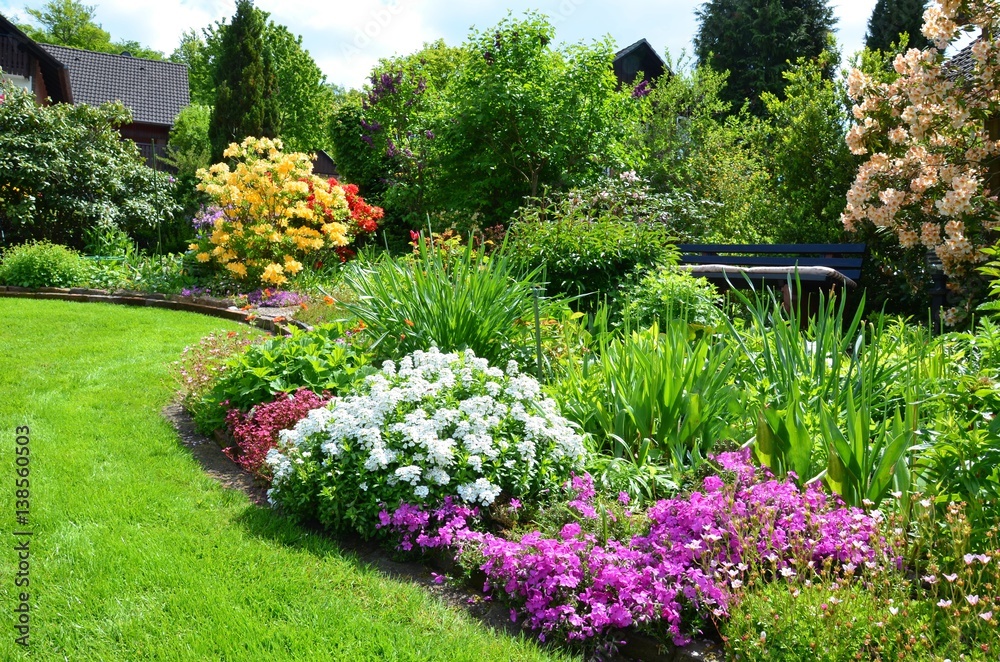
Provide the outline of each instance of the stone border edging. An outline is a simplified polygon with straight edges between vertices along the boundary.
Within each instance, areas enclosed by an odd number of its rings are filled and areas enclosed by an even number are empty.
[[[287,319],[282,322],[276,322],[275,318],[264,315],[258,316],[237,308],[232,300],[205,297],[170,295],[120,290],[114,291],[86,288],[58,288],[54,287],[30,288],[11,286],[0,286],[0,297],[62,300],[85,303],[104,303],[142,307],[151,307],[197,313],[244,323],[264,330],[273,334],[290,335],[292,326],[305,330],[311,330],[312,326],[292,319]]]

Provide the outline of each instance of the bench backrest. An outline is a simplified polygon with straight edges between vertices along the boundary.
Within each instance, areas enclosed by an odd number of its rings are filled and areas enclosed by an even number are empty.
[[[846,244],[786,244],[766,245],[744,244],[684,244],[678,246],[682,264],[714,264],[745,267],[794,267],[819,266],[832,268],[856,282],[860,279],[866,248],[864,243]]]

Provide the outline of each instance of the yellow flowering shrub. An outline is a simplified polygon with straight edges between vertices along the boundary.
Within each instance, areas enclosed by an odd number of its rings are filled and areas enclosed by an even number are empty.
[[[301,153],[283,153],[281,140],[249,137],[240,144],[232,143],[223,154],[235,164],[223,162],[198,171],[198,189],[205,192],[222,212],[189,247],[199,262],[210,262],[224,269],[230,277],[251,286],[280,286],[308,265],[322,259],[325,252],[346,246],[352,241],[348,200],[342,187],[314,175],[309,155]]]

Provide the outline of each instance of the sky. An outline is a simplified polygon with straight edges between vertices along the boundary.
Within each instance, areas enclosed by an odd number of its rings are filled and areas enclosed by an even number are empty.
[[[499,22],[510,11],[518,15],[529,9],[548,15],[555,26],[557,42],[587,42],[609,35],[620,49],[644,37],[661,55],[668,50],[675,61],[684,52],[692,54],[692,38],[697,29],[695,10],[704,0],[535,0],[529,3],[518,0],[331,0],[256,0],[256,6],[270,13],[271,19],[303,37],[303,44],[331,82],[349,88],[361,88],[374,64],[383,57],[414,52],[425,43],[441,38],[453,46],[465,40],[472,26],[483,30]],[[173,51],[185,29],[200,29],[234,14],[236,0],[84,0],[85,5],[96,6],[95,19],[116,40],[134,40],[167,54]],[[830,0],[837,20],[837,40],[845,57],[861,48],[868,19],[877,0]],[[0,14],[19,22],[30,22],[25,7],[41,7],[45,0],[0,0]]]

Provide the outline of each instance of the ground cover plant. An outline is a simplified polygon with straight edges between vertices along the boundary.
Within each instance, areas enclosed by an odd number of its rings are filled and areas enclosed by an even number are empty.
[[[31,638],[27,651],[5,636],[0,643],[0,657],[7,660],[244,659],[248,656],[270,659],[557,659],[563,656],[487,630],[410,583],[390,579],[330,540],[275,517],[237,491],[223,489],[207,476],[160,412],[173,398],[168,366],[184,348],[210,332],[237,332],[240,325],[190,313],[70,302],[1,299],[0,313],[19,322],[0,329],[0,383],[6,396],[0,406],[2,448],[13,456],[15,426],[30,428],[31,459]],[[17,572],[17,554],[0,553],[0,571],[12,578]],[[0,586],[0,600],[11,606],[18,602],[13,582]],[[14,512],[14,490],[3,490],[0,506]]]

